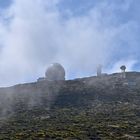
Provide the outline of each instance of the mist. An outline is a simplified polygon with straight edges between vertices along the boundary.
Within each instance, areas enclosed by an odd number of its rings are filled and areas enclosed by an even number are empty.
[[[83,11],[84,2],[82,6],[71,8],[65,5],[63,0],[23,0],[13,0],[10,6],[2,10],[1,9],[0,24],[0,78],[1,76],[0,86],[7,86],[19,83],[35,81],[38,77],[43,76],[47,67],[52,63],[56,62],[60,63],[65,67],[67,79],[71,79],[79,77],[90,76],[95,74],[97,65],[101,63],[104,67],[104,71],[111,73],[117,71],[119,67],[119,64],[124,64],[128,66],[128,70],[133,70],[135,65],[138,63],[138,45],[139,43],[136,37],[138,34],[138,24],[133,18],[127,18],[127,20],[122,20],[126,15],[126,13],[133,7],[133,1],[129,0],[121,2],[111,2],[110,0],[97,2],[89,7],[88,1]],[[80,13],[76,13],[79,9]]]

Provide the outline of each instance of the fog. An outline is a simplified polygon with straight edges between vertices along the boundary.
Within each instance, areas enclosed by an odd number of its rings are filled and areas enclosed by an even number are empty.
[[[132,70],[137,62],[136,54],[138,50],[138,42],[135,38],[137,34],[138,25],[135,21],[131,19],[122,22],[120,18],[123,18],[123,14],[130,10],[132,4],[132,0],[124,1],[120,3],[105,1],[97,2],[89,8],[85,7],[85,11],[75,14],[73,9],[64,5],[64,1],[62,0],[22,0],[13,0],[12,4],[4,10],[1,10],[0,23],[0,80],[0,86],[10,86],[19,83],[35,81],[38,77],[43,76],[47,67],[52,63],[57,62],[63,65],[66,70],[66,78],[70,79],[87,76],[94,75],[96,71],[95,72],[97,64],[102,64],[105,72],[111,73],[119,70],[119,65],[124,64],[128,67],[128,70]],[[80,7],[73,7],[78,9]]]

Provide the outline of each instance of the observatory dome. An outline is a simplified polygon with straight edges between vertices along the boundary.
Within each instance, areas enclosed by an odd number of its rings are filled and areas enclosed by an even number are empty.
[[[54,63],[50,65],[46,71],[45,76],[46,76],[46,80],[54,81],[59,80],[65,80],[65,71],[62,65],[58,63]]]

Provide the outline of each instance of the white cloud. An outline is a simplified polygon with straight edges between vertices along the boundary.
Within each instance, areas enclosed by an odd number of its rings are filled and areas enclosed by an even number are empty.
[[[13,4],[9,9],[8,15],[12,15],[14,17],[8,25],[3,25],[1,21],[0,25],[0,29],[4,29],[0,31],[0,36],[3,36],[3,38],[0,42],[3,45],[2,50],[0,50],[0,75],[1,79],[0,81],[0,85],[9,85],[21,82],[27,82],[33,80],[39,76],[43,75],[45,69],[50,63],[55,62],[60,62],[66,67],[67,71],[67,77],[70,78],[76,76],[85,76],[93,74],[96,66],[99,63],[106,65],[113,61],[113,56],[117,55],[118,49],[116,53],[115,51],[116,47],[122,40],[126,42],[130,40],[128,40],[132,35],[132,25],[137,26],[131,21],[124,24],[116,25],[113,20],[117,21],[117,17],[115,20],[115,13],[111,6],[107,3],[98,5],[94,8],[89,10],[86,14],[73,17],[71,16],[65,19],[62,14],[58,9],[58,5],[61,3],[57,0],[45,0],[47,1],[39,0],[15,0]],[[125,9],[128,8],[128,3],[123,3],[121,9]],[[127,32],[127,38],[122,36]],[[131,63],[131,60],[127,62]],[[132,40],[134,42],[136,41]]]

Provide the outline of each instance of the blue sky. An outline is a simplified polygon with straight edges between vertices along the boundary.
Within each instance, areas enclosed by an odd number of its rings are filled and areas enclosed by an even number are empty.
[[[9,7],[12,2],[11,0],[0,0],[0,8],[2,8],[3,9],[8,7],[8,5]]]
[[[119,69],[120,65],[125,64],[128,71],[135,70],[139,71],[140,67],[139,59],[140,57],[140,41],[139,37],[140,27],[139,28],[140,20],[140,8],[139,10],[140,1],[138,0],[86,0],[14,0],[0,0],[0,68],[0,75],[1,77],[0,86],[7,86],[19,83],[35,81],[39,76],[44,76],[44,72],[50,63],[57,62],[62,64],[66,70],[66,78],[71,79],[79,77],[90,76],[96,74],[96,65],[102,64],[104,72],[111,73],[120,71]]]

